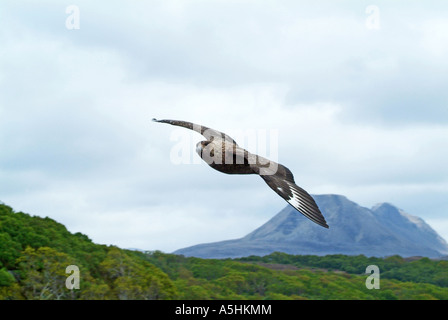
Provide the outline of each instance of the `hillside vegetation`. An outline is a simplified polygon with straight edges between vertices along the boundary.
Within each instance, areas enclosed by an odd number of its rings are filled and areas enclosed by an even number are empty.
[[[8,206],[0,204],[0,299],[205,299],[448,299],[448,262],[431,260],[426,258],[410,260],[395,256],[383,259],[341,255],[325,256],[298,256],[276,253],[263,257],[252,257],[222,260],[187,257],[159,252],[138,252],[93,243],[87,236],[80,233],[72,234],[61,224],[49,218],[34,217],[14,210]],[[368,265],[377,265],[380,270],[380,289],[367,289],[365,284],[368,276],[365,272]],[[72,274],[66,272],[69,265],[79,267],[79,289],[67,289],[67,280]]]

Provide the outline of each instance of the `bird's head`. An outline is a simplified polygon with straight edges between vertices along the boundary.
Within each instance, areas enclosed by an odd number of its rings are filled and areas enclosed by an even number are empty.
[[[196,151],[201,158],[202,158],[202,156],[204,148],[205,148],[212,142],[210,141],[201,141],[197,143],[196,147]]]

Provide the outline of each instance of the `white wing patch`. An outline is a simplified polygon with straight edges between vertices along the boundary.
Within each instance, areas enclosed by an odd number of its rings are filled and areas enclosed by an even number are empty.
[[[287,180],[286,182],[289,187],[290,192],[291,190],[292,196],[288,201],[288,202],[296,208],[298,209],[301,203],[300,200],[299,195],[295,190],[293,186]]]
[[[328,228],[328,226],[318,210],[317,205],[314,209],[314,205],[305,199],[303,195],[300,195],[299,191],[296,186],[288,181],[285,181],[287,184],[292,195],[287,202],[295,208],[304,215],[316,223]]]

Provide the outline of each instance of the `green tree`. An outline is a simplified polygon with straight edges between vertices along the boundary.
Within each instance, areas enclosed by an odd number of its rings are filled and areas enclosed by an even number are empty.
[[[114,294],[113,298],[122,300],[137,299],[149,300],[162,299],[170,299],[176,297],[176,291],[172,282],[167,275],[153,265],[146,261],[142,260],[138,260],[128,255],[122,250],[115,247],[111,247],[106,258],[100,265],[100,269],[102,274],[111,288]]]
[[[75,264],[74,259],[65,254],[51,248],[46,247],[42,247],[38,249],[27,247],[24,251],[22,256],[17,261],[19,266],[19,270],[22,278],[21,283],[21,292],[26,299],[39,300],[55,299],[55,300],[76,298],[74,296],[75,291],[67,289],[66,284],[67,274],[65,273],[67,266]]]

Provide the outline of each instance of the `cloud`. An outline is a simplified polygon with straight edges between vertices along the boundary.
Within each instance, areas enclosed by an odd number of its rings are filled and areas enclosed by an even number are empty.
[[[80,30],[66,30],[65,6],[47,0],[47,6],[38,6],[31,2],[7,2],[0,14],[0,149],[0,199],[16,209],[53,218],[67,225],[71,231],[86,233],[96,241],[146,249],[174,250],[187,245],[242,236],[266,221],[287,204],[255,176],[228,176],[212,170],[203,163],[175,164],[169,156],[180,138],[188,142],[191,160],[197,159],[195,144],[204,138],[197,133],[149,121],[154,117],[192,121],[236,136],[239,143],[247,146],[248,138],[240,133],[256,132],[259,140],[264,133],[278,132],[278,141],[265,151],[277,152],[278,160],[292,170],[299,185],[312,193],[339,193],[367,206],[386,201],[396,204],[409,213],[431,219],[441,219],[446,212],[447,177],[444,173],[448,157],[446,111],[446,29],[441,10],[417,4],[378,3],[381,21],[380,30],[369,30],[365,25],[367,3],[337,5],[330,1],[314,4],[302,4],[292,1],[258,3],[253,1],[193,1],[133,2],[129,5],[80,1]]]

